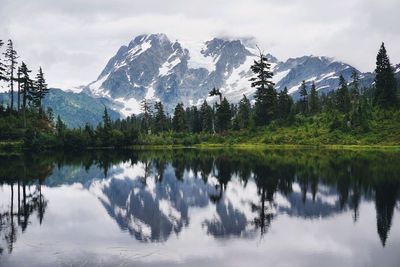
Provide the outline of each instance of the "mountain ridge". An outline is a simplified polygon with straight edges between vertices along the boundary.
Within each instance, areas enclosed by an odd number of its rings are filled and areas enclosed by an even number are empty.
[[[221,92],[232,102],[238,102],[244,93],[251,98],[256,90],[250,86],[249,80],[253,75],[250,68],[258,52],[255,48],[254,41],[244,41],[240,39],[214,38],[204,42],[193,42],[185,40],[171,41],[164,33],[138,35],[127,45],[121,46],[116,53],[108,62],[96,80],[86,86],[83,91],[92,96],[112,99],[123,116],[140,113],[140,102],[143,98],[163,101],[167,111],[172,111],[177,103],[182,102],[186,105],[199,105],[205,99],[213,103],[217,98],[208,97],[208,92],[214,87],[220,88]],[[350,65],[325,56],[304,56],[280,61],[272,55],[268,54],[274,74],[274,81],[278,91],[286,87],[295,99],[298,97],[298,88],[304,79],[308,84],[315,82],[319,93],[325,93],[337,88],[340,74],[350,81],[351,74],[355,71],[360,74],[362,86],[369,86],[373,81],[373,73],[363,73]]]

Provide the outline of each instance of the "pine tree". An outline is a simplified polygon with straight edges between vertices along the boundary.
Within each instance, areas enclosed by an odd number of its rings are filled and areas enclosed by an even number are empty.
[[[350,97],[347,82],[343,76],[344,75],[340,75],[339,80],[339,87],[337,91],[336,92],[336,103],[338,110],[344,113],[348,113],[350,110]]]
[[[173,130],[176,132],[183,132],[187,131],[187,123],[185,110],[183,104],[184,103],[178,103],[176,107],[175,107],[173,120],[172,121]]]
[[[308,95],[306,83],[303,79],[301,86],[300,87],[300,98],[299,102],[300,108],[300,112],[303,114],[307,114],[308,110]]]
[[[39,71],[36,77],[35,85],[36,91],[34,97],[36,103],[40,110],[42,107],[42,101],[49,90],[46,83],[43,72],[42,73],[42,69],[40,66]]]
[[[24,121],[24,128],[26,128],[26,109],[27,103],[30,98],[30,96],[34,90],[32,89],[34,88],[33,84],[33,80],[29,77],[29,72],[30,74],[31,70],[29,70],[24,62],[22,62],[20,69],[21,76],[19,80],[20,80],[21,86],[22,101],[22,105]]]
[[[244,95],[243,96],[239,103],[237,115],[238,125],[239,129],[244,129],[248,128],[250,124],[251,106],[249,99]]]
[[[231,120],[231,112],[230,105],[226,98],[224,97],[220,105],[217,106],[216,115],[216,130],[219,132],[223,132],[229,129],[230,128]]]
[[[274,84],[271,80],[273,76],[273,72],[271,70],[271,65],[268,61],[267,57],[260,51],[259,59],[254,61],[253,66],[252,64],[251,69],[256,76],[250,79],[251,83],[251,87],[256,88],[255,99],[256,100],[254,110],[255,114],[255,123],[258,125],[264,125],[271,121],[275,116],[276,110],[277,94],[274,88]]]
[[[5,80],[3,81],[7,81],[7,75],[6,70],[7,70],[6,66],[2,61],[0,57],[0,81]],[[0,42],[0,50],[1,48],[4,44],[4,43],[1,39]]]
[[[357,106],[358,106],[360,95],[359,80],[359,76],[357,72],[355,71],[353,71],[351,78],[352,78],[352,82],[350,84],[350,97],[351,105],[353,108]]]
[[[159,101],[155,103],[154,107],[155,111],[154,120],[154,128],[156,133],[166,131],[167,129],[167,118],[164,112],[164,108],[162,102]]]
[[[374,103],[382,108],[390,108],[398,105],[398,101],[396,92],[397,88],[396,81],[394,75],[394,71],[391,65],[384,43],[383,42],[377,56],[375,74],[376,72],[375,83],[375,90]]]
[[[10,106],[12,110],[14,106],[14,81],[16,81],[15,77],[14,76],[14,72],[17,67],[17,61],[15,61],[19,58],[17,57],[17,53],[14,49],[12,40],[10,39],[7,44],[7,48],[4,54],[7,64],[7,79],[10,83],[10,98],[11,104]]]
[[[318,94],[317,92],[315,83],[313,82],[311,87],[309,101],[309,110],[310,114],[316,114],[319,110],[319,103]]]
[[[189,127],[189,131],[193,133],[199,133],[201,130],[201,128],[200,113],[196,106],[192,106],[189,110],[189,115],[188,119]]]
[[[110,117],[108,113],[108,111],[106,107],[104,107],[104,112],[102,117],[103,119],[103,126],[105,131],[110,132],[112,128],[112,122]]]
[[[141,111],[143,112],[143,116],[142,125],[145,132],[148,132],[150,127],[151,113],[151,108],[150,103],[146,98],[142,100],[140,104],[141,104]]]
[[[202,105],[201,104],[200,113],[200,117],[201,131],[208,133],[211,133],[213,129],[213,110],[208,104],[206,100],[205,99]]]
[[[285,87],[278,95],[278,116],[279,118],[284,120],[288,118],[291,112],[293,104],[293,101],[291,97],[288,93],[287,87]]]

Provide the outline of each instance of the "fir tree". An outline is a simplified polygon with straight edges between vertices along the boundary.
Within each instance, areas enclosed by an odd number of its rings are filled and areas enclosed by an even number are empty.
[[[175,107],[173,120],[172,121],[173,130],[176,132],[183,132],[187,131],[187,123],[185,110],[183,104],[184,103],[178,103],[176,107]]]
[[[14,49],[12,40],[10,39],[7,44],[7,48],[4,54],[5,55],[5,59],[7,63],[7,79],[10,83],[10,98],[11,104],[10,106],[12,110],[14,106],[14,81],[16,80],[14,76],[14,73],[17,67],[17,53]]]
[[[3,81],[7,81],[6,65],[3,63],[1,57],[0,59],[0,81],[5,80]],[[0,42],[0,50],[1,48],[4,44],[4,43],[1,39]]]
[[[21,76],[19,80],[20,80],[21,86],[22,102],[23,115],[24,119],[24,129],[26,126],[26,108],[28,100],[30,100],[30,96],[31,96],[33,91],[34,91],[33,81],[28,74],[32,71],[30,70],[29,70],[24,62],[22,62],[20,70]]]
[[[42,69],[40,66],[39,71],[36,77],[35,85],[36,91],[34,97],[36,103],[41,110],[42,107],[42,101],[49,90],[46,83],[43,72],[42,73]]]
[[[243,129],[248,128],[250,124],[251,106],[249,99],[244,95],[243,94],[243,98],[240,100],[238,108],[237,117],[237,121],[239,129]]]
[[[164,110],[162,102],[159,101],[155,103],[154,108],[155,112],[154,119],[154,126],[155,132],[162,132],[166,130],[167,130],[167,118],[164,112]]]
[[[293,104],[293,101],[291,97],[288,93],[287,87],[285,87],[278,95],[278,117],[283,120],[288,118],[291,112]]]
[[[271,70],[271,65],[268,61],[267,57],[260,51],[259,59],[254,61],[253,66],[252,64],[251,69],[256,76],[250,79],[251,83],[251,87],[257,88],[255,95],[255,105],[254,110],[255,114],[255,121],[257,125],[264,125],[271,121],[275,116],[276,110],[277,94],[274,88],[274,84],[271,80],[273,76],[273,72]]]
[[[336,103],[338,110],[344,113],[348,113],[350,110],[350,97],[347,82],[343,76],[344,75],[340,75],[339,80],[339,87],[337,91],[336,92]]]
[[[317,92],[315,83],[313,82],[311,87],[309,101],[309,110],[310,114],[316,114],[319,110],[319,103],[318,94]]]
[[[223,132],[229,129],[230,128],[231,118],[231,112],[230,105],[226,98],[224,97],[220,105],[217,106],[216,115],[216,130],[219,132]]]
[[[307,114],[308,110],[308,95],[306,83],[303,79],[301,86],[300,87],[300,98],[299,102],[300,108],[300,112],[304,114]]]
[[[213,129],[213,110],[208,104],[206,100],[205,99],[202,105],[201,104],[200,113],[200,118],[201,130],[204,132],[211,133]]]
[[[143,113],[143,117],[142,124],[143,128],[146,132],[149,131],[151,116],[151,108],[150,103],[145,97],[141,102],[141,110]]]
[[[353,71],[352,76],[351,75],[352,80],[349,86],[350,86],[350,97],[351,105],[353,108],[357,106],[358,106],[360,95],[359,80],[359,76],[357,72],[355,71]]]
[[[375,104],[383,108],[390,108],[398,105],[398,101],[396,92],[397,88],[396,81],[394,75],[394,71],[391,65],[384,43],[383,42],[377,56],[375,74],[376,72],[375,83],[375,91],[374,104]]]
[[[189,110],[188,122],[189,124],[189,131],[193,133],[199,133],[201,130],[201,128],[200,113],[196,106],[192,106]]]

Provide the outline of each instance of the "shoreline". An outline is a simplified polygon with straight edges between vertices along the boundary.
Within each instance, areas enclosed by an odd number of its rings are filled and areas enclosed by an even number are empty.
[[[163,150],[188,149],[200,149],[204,150],[213,149],[227,149],[250,150],[327,150],[362,151],[377,151],[400,152],[400,145],[352,145],[330,144],[307,145],[287,144],[278,144],[250,143],[229,144],[205,143],[199,143],[201,144],[187,145],[187,146],[178,144],[176,145],[155,145],[145,144],[122,147],[87,147],[83,150]],[[26,152],[33,152],[56,151],[61,151],[65,149],[59,148],[47,148],[39,150],[33,150],[24,148],[22,142],[0,142],[0,155],[5,155],[20,154]],[[70,150],[74,152],[74,149]]]

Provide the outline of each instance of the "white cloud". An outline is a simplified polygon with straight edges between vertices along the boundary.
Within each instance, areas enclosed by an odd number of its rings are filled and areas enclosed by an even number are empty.
[[[364,71],[373,70],[376,54],[381,41],[385,41],[393,63],[400,62],[400,49],[397,44],[400,40],[400,31],[397,26],[397,14],[400,9],[400,2],[395,0],[376,1],[372,0],[325,1],[315,0],[283,0],[279,1],[253,0],[193,0],[189,1],[179,0],[161,1],[109,0],[38,0],[34,1],[12,0],[1,0],[0,15],[2,22],[0,28],[0,39],[12,38],[20,55],[35,71],[42,64],[50,85],[66,88],[81,84],[86,84],[96,78],[108,60],[118,49],[121,45],[126,44],[139,33],[165,32],[171,40],[180,39],[206,40],[215,36],[231,36],[235,37],[252,36],[256,37],[260,45],[280,59],[310,54],[332,56],[354,65]]]

